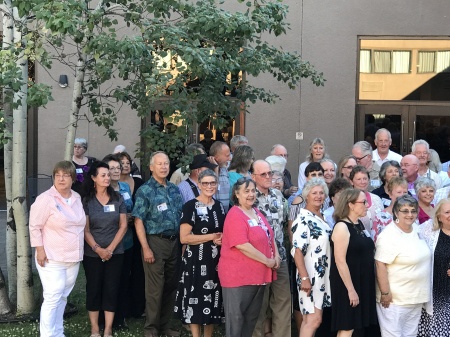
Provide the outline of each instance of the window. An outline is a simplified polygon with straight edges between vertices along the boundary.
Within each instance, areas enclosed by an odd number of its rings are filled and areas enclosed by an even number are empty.
[[[410,67],[411,51],[373,51],[374,57],[374,73],[381,73],[404,74],[408,74],[410,71]]]
[[[360,72],[363,73],[371,73],[371,50],[361,50],[360,53]]]
[[[389,51],[374,51],[374,73],[390,73],[391,63],[391,52]]]
[[[433,73],[450,72],[450,51],[418,51],[418,62],[417,69],[418,67],[417,73]]]

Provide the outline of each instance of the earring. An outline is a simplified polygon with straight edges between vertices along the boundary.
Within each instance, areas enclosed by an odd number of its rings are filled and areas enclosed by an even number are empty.
[[[399,219],[397,218],[395,221],[395,223],[399,224],[397,223],[399,223]]]
[[[354,211],[354,208],[351,208],[352,211]]]

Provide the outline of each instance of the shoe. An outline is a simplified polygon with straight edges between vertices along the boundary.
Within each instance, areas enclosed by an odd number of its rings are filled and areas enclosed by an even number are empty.
[[[163,337],[165,334],[165,336],[174,337],[178,337],[180,336],[180,332],[176,330],[172,329],[169,328],[169,329],[163,331],[162,333]]]
[[[91,334],[90,337],[100,337],[102,336],[98,333],[93,333],[95,334]]]

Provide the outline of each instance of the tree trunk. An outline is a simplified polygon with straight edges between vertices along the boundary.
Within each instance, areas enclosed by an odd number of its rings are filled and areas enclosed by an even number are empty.
[[[7,289],[5,279],[2,271],[0,267],[0,315],[5,315],[11,313],[12,309],[11,308],[11,304],[8,297]]]
[[[74,82],[72,101],[68,129],[66,137],[65,160],[72,161],[73,149],[80,109],[82,97],[82,90],[85,74],[85,70],[86,54],[82,53],[77,63],[75,75],[75,84]]]
[[[4,169],[5,191],[7,207],[6,218],[7,222],[6,231],[6,246],[7,268],[7,275],[8,281],[7,288],[9,291],[9,299],[8,303],[16,303],[17,299],[17,243],[16,228],[13,216],[11,200],[12,200],[12,141],[11,137],[13,132],[12,123],[13,114],[12,113],[12,106],[13,92],[11,88],[5,87],[3,91],[3,104],[5,123],[5,134],[9,140],[4,146]],[[13,44],[13,37],[14,23],[11,15],[4,15],[3,20],[3,39],[2,50],[10,49]],[[12,13],[11,0],[5,1],[7,12]],[[13,309],[10,306],[9,310]],[[2,303],[6,303],[4,300]]]
[[[26,198],[27,136],[27,95],[28,63],[26,55],[22,52],[18,57],[17,64],[22,70],[22,78],[24,82],[21,87],[21,90],[14,95],[14,102],[20,101],[19,106],[13,110],[13,140],[12,173],[12,205],[17,232],[17,315],[31,314],[34,308],[33,281],[31,266],[31,249],[29,237],[28,218],[28,212]],[[24,48],[24,41],[21,29],[27,29],[25,24],[21,27],[15,26],[14,33],[14,41],[16,46],[21,44]],[[17,8],[14,8],[14,19],[19,20]]]

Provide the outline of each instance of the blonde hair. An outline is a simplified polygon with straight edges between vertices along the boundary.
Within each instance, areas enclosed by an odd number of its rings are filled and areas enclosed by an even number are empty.
[[[433,229],[434,231],[438,230],[442,228],[442,223],[439,219],[439,215],[441,211],[442,206],[446,203],[450,203],[450,198],[447,198],[440,200],[436,207],[435,208],[435,215],[433,221]]]

